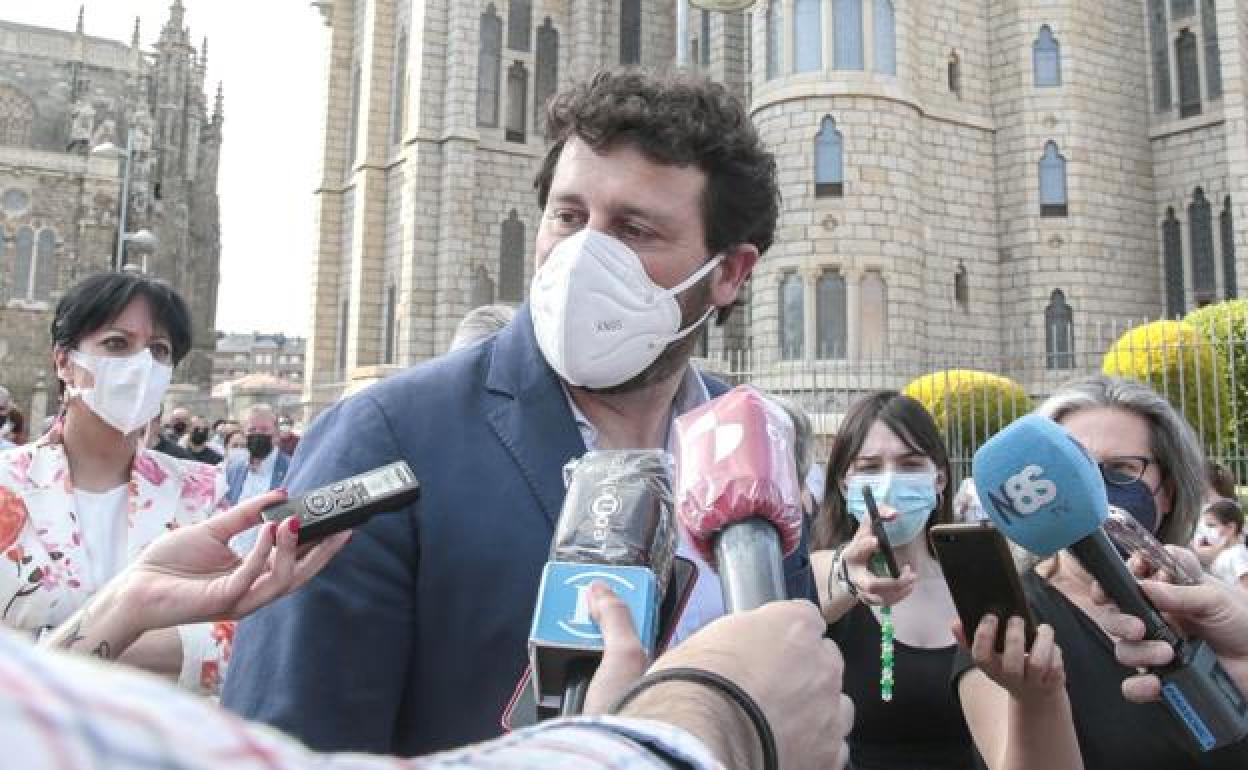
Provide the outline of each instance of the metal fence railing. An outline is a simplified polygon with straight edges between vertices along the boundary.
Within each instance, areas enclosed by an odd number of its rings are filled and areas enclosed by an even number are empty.
[[[1166,397],[1183,414],[1199,436],[1209,456],[1231,467],[1242,480],[1248,473],[1248,324],[1228,322],[1201,332],[1188,325],[1111,323],[1049,329],[1021,328],[1008,331],[999,343],[961,344],[958,349],[928,350],[905,358],[844,360],[834,358],[785,360],[777,344],[699,358],[700,367],[734,384],[748,383],[797,403],[810,414],[824,454],[848,406],[861,394],[875,389],[903,389],[926,376],[919,394],[945,432],[956,474],[969,473],[971,456],[983,441],[1009,422],[1038,405],[1064,383],[1106,370],[1144,381]]]

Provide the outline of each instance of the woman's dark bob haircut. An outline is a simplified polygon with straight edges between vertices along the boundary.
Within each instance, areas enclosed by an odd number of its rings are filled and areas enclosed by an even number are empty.
[[[919,401],[894,391],[883,390],[867,393],[851,405],[838,430],[829,455],[824,507],[815,522],[812,540],[812,551],[836,547],[851,540],[858,525],[854,517],[848,512],[841,485],[873,426],[882,421],[909,449],[930,459],[945,479],[945,492],[939,495],[937,507],[928,520],[927,526],[952,522],[952,495],[947,492],[953,480],[947,450],[936,423]]]
[[[71,288],[58,303],[50,333],[55,348],[75,350],[83,338],[107,325],[118,317],[135,298],[144,297],[151,308],[153,322],[163,327],[170,337],[172,348],[172,361],[175,366],[188,354],[192,343],[192,326],[189,308],[183,298],[166,282],[131,272],[111,272],[91,275]]]

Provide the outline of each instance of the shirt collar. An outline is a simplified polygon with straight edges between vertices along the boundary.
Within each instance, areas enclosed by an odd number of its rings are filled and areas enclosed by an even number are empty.
[[[702,377],[692,365],[687,365],[679,387],[672,401],[672,420],[712,400]],[[598,431],[576,404],[565,383],[561,382],[561,386],[570,409],[587,450],[596,450],[598,441]],[[667,447],[670,448],[672,438],[669,428]]]

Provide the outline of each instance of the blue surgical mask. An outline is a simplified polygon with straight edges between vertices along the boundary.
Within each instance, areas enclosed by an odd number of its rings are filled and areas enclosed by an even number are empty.
[[[846,503],[848,511],[861,523],[867,518],[867,510],[862,491],[865,486],[870,486],[877,503],[889,506],[898,513],[892,521],[883,521],[884,529],[891,545],[900,546],[908,544],[921,534],[937,502],[936,480],[937,474],[933,471],[917,472],[892,472],[850,475],[847,479]]]
[[[1120,508],[1128,513],[1149,532],[1155,535],[1158,529],[1159,519],[1153,494],[1143,481],[1136,480],[1126,484],[1105,484],[1109,504]]]

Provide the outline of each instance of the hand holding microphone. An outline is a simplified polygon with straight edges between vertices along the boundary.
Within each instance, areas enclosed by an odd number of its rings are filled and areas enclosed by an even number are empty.
[[[973,460],[974,480],[985,508],[1002,533],[1035,554],[1047,557],[1065,548],[1097,582],[1103,591],[1122,611],[1139,619],[1145,628],[1144,639],[1163,643],[1174,651],[1174,662],[1157,671],[1166,706],[1199,750],[1208,751],[1240,741],[1248,734],[1248,702],[1206,644],[1197,639],[1184,639],[1171,628],[1147,598],[1101,526],[1108,516],[1108,499],[1099,468],[1078,443],[1056,423],[1041,415],[1030,415],[1014,422],[980,447]]]

